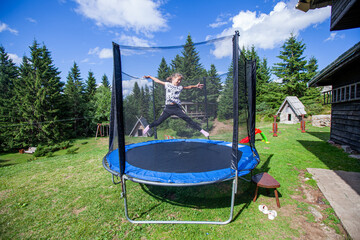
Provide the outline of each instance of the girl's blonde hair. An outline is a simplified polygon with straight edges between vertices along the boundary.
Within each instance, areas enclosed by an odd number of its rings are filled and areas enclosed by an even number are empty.
[[[171,82],[173,78],[176,77],[181,77],[183,80],[183,75],[179,73],[173,73],[171,76],[166,78],[166,80],[170,82],[170,80]]]

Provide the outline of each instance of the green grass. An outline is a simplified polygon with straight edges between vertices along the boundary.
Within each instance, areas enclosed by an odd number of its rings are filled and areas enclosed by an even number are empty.
[[[286,209],[296,208],[296,214],[302,214],[311,222],[313,220],[308,211],[308,204],[294,200],[291,196],[299,194],[296,190],[300,184],[299,173],[308,167],[350,171],[360,171],[359,161],[348,157],[343,151],[332,146],[326,142],[329,136],[329,128],[317,128],[308,126],[307,133],[302,133],[297,129],[299,125],[279,125],[280,134],[276,139],[270,134],[271,124],[259,126],[271,143],[261,142],[261,136],[257,136],[256,144],[262,161],[253,173],[267,171],[281,183],[279,190],[282,208],[277,208],[273,194],[267,195],[265,191],[261,191],[256,203],[252,202],[255,187],[241,180],[236,198],[233,222],[225,226],[203,225],[169,225],[131,224],[125,219],[123,201],[120,197],[121,186],[112,184],[111,175],[103,169],[101,161],[107,150],[108,138],[97,138],[77,139],[71,148],[79,148],[75,154],[68,154],[66,149],[54,153],[53,157],[43,157],[28,162],[29,155],[13,154],[0,154],[0,239],[173,239],[289,239],[298,238],[304,233],[300,226],[294,223],[293,216],[284,214]],[[198,187],[177,188],[146,186],[127,181],[129,215],[139,220],[151,219],[212,220],[226,220],[229,214],[231,182]],[[259,204],[265,204],[278,211],[278,217],[271,221],[257,209]],[[324,222],[337,229],[338,220],[331,208],[322,214],[328,215]],[[231,133],[224,133],[213,138],[231,140]],[[127,138],[127,143],[143,141],[142,138]],[[171,131],[159,133],[159,138],[163,140],[163,134],[172,135]]]

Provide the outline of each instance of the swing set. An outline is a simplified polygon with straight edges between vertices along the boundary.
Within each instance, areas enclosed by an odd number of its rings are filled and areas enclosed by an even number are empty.
[[[97,126],[96,134],[95,139],[96,140],[98,136],[103,137],[104,137],[106,133],[106,136],[109,136],[109,123],[98,123]]]

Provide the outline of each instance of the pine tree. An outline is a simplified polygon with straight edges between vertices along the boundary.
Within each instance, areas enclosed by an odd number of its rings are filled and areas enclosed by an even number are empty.
[[[17,99],[17,105],[18,113],[21,123],[16,136],[17,140],[25,147],[42,143],[49,144],[62,140],[64,136],[63,131],[63,123],[60,121],[63,116],[64,109],[63,108],[64,104],[62,92],[63,90],[63,84],[60,80],[58,69],[53,65],[50,53],[44,44],[41,48],[35,40],[31,48],[30,58],[24,57],[23,62],[20,67],[20,78],[16,81],[15,88]]]
[[[88,73],[88,77],[86,81],[85,92],[87,102],[88,101],[90,101],[94,97],[96,90],[96,80],[92,71],[89,71]]]
[[[94,121],[97,123],[109,122],[110,118],[111,97],[111,90],[107,87],[103,85],[99,86],[94,96]]]
[[[86,121],[84,121],[85,117],[86,105],[85,93],[85,89],[84,85],[82,81],[80,70],[75,61],[73,66],[69,72],[67,78],[67,82],[66,82],[64,91],[67,102],[68,113],[68,117],[74,119],[72,126],[71,137],[76,137],[85,135],[87,130],[87,126]]]
[[[304,95],[306,88],[305,78],[306,76],[306,66],[307,62],[303,56],[305,48],[305,44],[301,41],[297,41],[295,36],[292,34],[285,42],[281,48],[283,49],[278,57],[283,62],[276,63],[272,70],[275,75],[279,78],[281,78],[284,85],[285,94],[291,96],[296,96],[301,97]]]
[[[307,109],[307,114],[319,114],[324,110],[328,110],[329,112],[329,106],[325,105],[322,104],[323,99],[321,95],[321,88],[319,87],[310,87],[312,88],[307,88],[305,94],[300,99],[303,104],[304,104],[306,109]],[[307,84],[317,73],[318,66],[317,64],[317,60],[315,57],[311,57],[308,62],[308,64],[304,67],[306,68],[305,81]]]
[[[183,72],[183,68],[184,60],[181,56],[177,54],[173,60],[172,59],[171,66],[171,73],[174,73],[179,72],[179,73]]]
[[[163,107],[162,107],[165,101],[165,90],[163,85],[152,82],[152,89],[154,96],[155,114],[155,118],[158,118],[162,112]],[[162,58],[161,62],[157,70],[157,78],[163,81],[167,81],[166,80],[170,75],[170,69],[166,62],[165,58]],[[153,99],[151,99],[149,109],[149,117],[152,118],[147,120],[152,122],[154,120],[153,111],[153,105],[152,103]]]
[[[233,67],[234,66],[229,67],[229,73],[226,78],[224,87],[220,97],[219,103],[218,114],[218,118],[222,120],[227,119],[233,118],[233,77],[232,75]]]
[[[124,100],[124,106],[125,130],[128,135],[137,121],[137,117],[141,117],[141,90],[137,82],[135,82],[134,85],[133,89],[131,94],[127,96]]]
[[[141,90],[137,82],[135,82],[134,85],[132,93],[133,98],[133,102],[132,106],[135,110],[137,118],[138,117],[140,117],[141,113]]]
[[[108,88],[110,88],[110,83],[109,83],[108,78],[105,73],[102,77],[102,85]]]
[[[143,115],[149,122],[150,120],[150,111],[148,110],[152,109],[152,97],[150,93],[150,89],[149,89],[148,85],[145,85],[144,89],[143,104]]]
[[[223,91],[221,93],[219,102],[218,115],[219,119],[229,119],[233,118],[233,101],[234,97],[233,88],[234,85],[233,80],[233,63],[231,63],[228,72]],[[242,124],[246,124],[246,117],[247,105],[246,96],[245,92],[247,91],[247,87],[245,81],[245,76],[246,78],[245,72],[246,54],[240,54],[238,64],[238,98],[239,120]]]
[[[211,117],[216,117],[217,113],[218,105],[218,99],[220,95],[222,88],[221,84],[221,80],[214,64],[211,64],[210,69],[207,74],[208,75],[206,84],[207,84],[206,88],[206,92],[208,104],[208,115]]]
[[[194,85],[198,83],[204,76],[205,71],[206,72],[200,62],[199,54],[196,50],[194,44],[190,35],[188,35],[186,43],[182,52],[183,56],[182,57],[183,63],[181,71],[184,77],[182,84],[183,86]],[[190,90],[182,92],[182,97],[183,101],[200,102],[199,98],[203,96],[203,92],[197,91],[198,89]]]
[[[91,118],[86,118],[83,120],[87,127],[86,128],[84,133],[88,136],[94,134],[96,127],[96,123],[98,122],[95,122],[93,117],[95,114],[95,102],[96,84],[96,80],[92,71],[90,71],[89,70],[87,79],[85,85],[85,92],[84,96],[85,102],[85,111],[84,115],[87,116],[91,116]]]
[[[267,86],[270,82],[271,78],[271,71],[270,67],[268,67],[266,58],[264,58],[259,62],[257,62],[258,67],[257,71],[256,84],[256,101],[257,105],[258,105],[264,102],[264,96],[267,94],[269,94]]]
[[[16,98],[15,99],[14,83],[18,77],[18,69],[5,51],[4,47],[0,46],[0,147],[1,151],[5,151],[10,149],[16,146],[14,139],[15,129],[14,125],[17,123],[15,106]]]
[[[306,74],[307,72],[305,79],[306,82],[308,82],[316,75],[318,67],[317,60],[315,57],[311,57],[308,62],[309,63],[305,66],[306,70]]]

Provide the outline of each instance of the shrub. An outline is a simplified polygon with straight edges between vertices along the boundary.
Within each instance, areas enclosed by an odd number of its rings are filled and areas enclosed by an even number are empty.
[[[182,137],[190,138],[195,136],[199,136],[202,134],[198,131],[197,131],[189,126],[184,120],[180,119],[175,119],[171,121],[170,120],[169,127],[175,131],[177,136]],[[193,119],[196,122],[200,124],[199,122]],[[210,128],[210,123],[209,126]]]
[[[65,141],[59,144],[61,149],[66,149],[71,147],[72,146],[70,141]]]
[[[78,147],[76,148],[69,148],[66,153],[67,154],[76,154],[77,152],[76,151],[80,148]]]
[[[36,149],[36,150],[33,155],[35,158],[39,157],[44,156],[48,153],[52,151],[52,148],[48,146],[40,145],[38,145]]]
[[[52,146],[44,145],[38,145],[36,150],[34,154],[33,153],[34,157],[50,156],[51,157],[53,152],[63,149],[66,149],[72,146],[70,141],[65,141],[58,144]],[[50,155],[48,154],[52,154]]]

